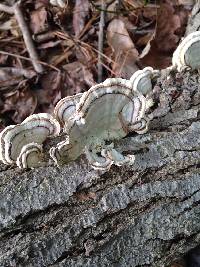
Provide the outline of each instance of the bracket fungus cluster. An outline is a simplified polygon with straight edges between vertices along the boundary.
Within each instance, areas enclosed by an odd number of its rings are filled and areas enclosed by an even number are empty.
[[[106,80],[102,83],[91,87],[87,92],[70,97],[67,97],[59,101],[54,112],[56,118],[63,126],[67,136],[66,140],[57,144],[57,146],[50,149],[50,155],[58,165],[70,161],[74,160],[84,152],[91,165],[95,169],[108,170],[112,164],[120,166],[124,164],[132,164],[134,161],[134,155],[123,155],[115,149],[113,141],[123,138],[130,132],[134,131],[141,134],[147,132],[149,118],[144,114],[149,107],[149,103],[145,97],[152,89],[151,79],[158,72],[149,67],[139,71],[132,76],[130,80],[118,78],[111,78]]]
[[[53,116],[49,114],[43,113],[32,115],[25,119],[21,124],[8,126],[0,134],[0,160],[5,164],[9,165],[15,163],[20,168],[29,168],[41,166],[46,163],[43,156],[43,150],[42,146],[47,138],[59,135],[61,127],[66,136],[65,140],[50,148],[49,155],[57,165],[77,159],[84,152],[89,162],[94,169],[108,170],[112,164],[120,166],[124,164],[132,164],[135,158],[134,155],[123,155],[114,148],[114,141],[123,138],[130,132],[135,132],[139,134],[145,133],[148,129],[148,125],[150,118],[147,112],[151,104],[152,80],[158,77],[160,72],[150,67],[147,67],[142,70],[135,72],[129,80],[118,78],[111,78],[98,85],[93,86],[87,92],[63,98],[58,103],[55,108]],[[172,68],[182,71],[186,68],[199,69],[200,65],[200,30],[190,34],[185,38],[181,42],[173,55],[172,64]]]
[[[134,155],[124,155],[115,149],[113,141],[123,138],[130,132],[135,132],[139,134],[145,133],[148,129],[148,125],[150,118],[147,112],[151,104],[152,80],[158,77],[160,72],[150,67],[147,67],[142,70],[136,71],[129,80],[118,78],[111,78],[106,80],[102,83],[92,87],[87,92],[63,98],[58,103],[55,108],[53,116],[45,113],[30,116],[20,124],[6,127],[0,134],[0,160],[6,164],[16,164],[21,168],[27,168],[40,166],[44,163],[42,155],[43,153],[42,145],[47,137],[59,135],[61,126],[66,136],[64,141],[57,143],[56,147],[51,147],[49,153],[54,162],[58,165],[72,161],[78,158],[81,154],[85,153],[89,162],[94,169],[107,170],[114,164],[120,166],[124,164],[132,164],[135,158]],[[186,68],[195,69],[199,69],[200,65],[200,55],[199,51],[200,41],[200,30],[188,35],[180,44],[173,55],[172,64],[172,68],[182,71]]]

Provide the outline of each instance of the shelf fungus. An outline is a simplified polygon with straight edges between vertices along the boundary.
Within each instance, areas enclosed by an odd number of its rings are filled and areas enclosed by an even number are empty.
[[[5,164],[11,164],[16,163],[18,167],[23,168],[28,168],[40,166],[42,165],[42,145],[45,140],[49,137],[58,135],[60,132],[60,126],[57,120],[50,115],[45,113],[38,114],[32,115],[25,119],[21,124],[13,125],[6,127],[0,134],[0,160]]]
[[[42,161],[42,145],[40,145],[34,142],[28,144],[23,146],[19,155],[17,158],[16,163],[18,167],[22,169],[27,168],[39,167],[38,166],[38,164],[42,164],[41,159]]]
[[[200,31],[196,31],[196,32],[191,33],[181,41],[181,42],[175,51],[172,58],[172,63],[173,67],[177,68],[178,72],[188,68],[192,69],[192,70],[200,68]]]
[[[54,115],[57,120],[58,120],[61,125],[62,126],[66,125],[65,124],[74,113],[76,110],[76,105],[79,102],[82,95],[82,93],[80,93],[73,96],[69,96],[64,98],[59,101],[54,109]]]
[[[152,91],[152,79],[158,77],[160,72],[157,70],[155,70],[151,67],[145,67],[144,69],[136,71],[131,77],[130,80],[132,83],[133,90],[136,91],[136,90],[140,92],[141,93],[146,96],[148,94]]]
[[[114,148],[114,141],[123,138],[130,132],[134,131],[140,133],[146,132],[148,128],[148,119],[145,114],[147,107],[147,102],[145,97],[141,92],[133,87],[133,81],[117,78],[106,79],[103,83],[94,86],[84,93],[73,97],[67,97],[60,101],[57,105],[54,112],[56,117],[62,124],[67,135],[67,139],[56,146],[50,149],[50,155],[58,165],[64,163],[74,160],[84,152],[89,162],[94,169],[108,170],[112,164],[119,165],[134,163],[134,155],[123,155]]]

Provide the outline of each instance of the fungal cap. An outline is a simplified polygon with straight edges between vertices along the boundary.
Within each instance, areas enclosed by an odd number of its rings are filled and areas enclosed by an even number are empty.
[[[145,67],[144,69],[136,71],[131,77],[130,80],[132,84],[133,89],[134,91],[138,91],[144,95],[144,96],[151,92],[152,90],[152,79],[156,76],[158,76],[159,72],[158,70],[155,70],[151,67]]]
[[[95,105],[102,103],[105,109],[103,110],[107,111],[109,108],[109,102],[113,96],[114,99],[117,95],[122,98],[122,103],[123,105],[125,98],[127,102],[129,97],[129,100],[135,96],[133,95],[137,95],[137,92],[132,92],[132,89],[130,81],[120,78],[108,78],[110,79],[106,79],[103,83],[96,85],[92,87],[86,92],[84,93],[80,99],[80,101],[77,105],[77,110],[78,114],[82,117],[85,117],[87,113],[91,106],[95,107]],[[112,113],[117,112],[121,105],[118,102],[118,105],[113,105],[113,109]],[[107,104],[107,109],[106,107]]]
[[[22,147],[22,149],[19,156],[18,157],[16,163],[18,167],[22,169],[26,168],[30,168],[37,167],[41,166],[42,162],[42,145],[32,142]]]
[[[91,152],[90,150],[86,148],[85,150],[85,154],[92,168],[96,170],[100,170],[105,171],[109,170],[113,163],[113,160],[106,156],[105,158],[104,155],[100,156],[99,156],[95,153]]]
[[[54,115],[55,117],[59,122],[62,126],[64,126],[66,122],[67,123],[70,117],[75,113],[76,109],[76,105],[79,101],[82,95],[82,93],[72,96],[68,96],[60,100],[57,104],[54,110]]]
[[[56,164],[57,165],[58,165],[69,162],[75,160],[80,156],[82,149],[82,143],[80,142],[74,143],[70,143],[68,137],[67,138],[67,139],[59,143],[54,147],[51,147],[49,152],[50,156]]]
[[[178,69],[178,71],[181,71],[182,68],[186,66],[190,67],[193,69],[198,69],[200,66],[200,59],[199,55],[200,45],[200,31],[196,31],[189,34],[189,35],[182,39],[182,40],[175,51],[174,51],[172,59],[172,65]]]
[[[3,163],[7,164],[11,164],[15,162],[20,154],[23,147],[28,144],[34,142],[38,144],[42,144],[47,138],[47,137],[56,136],[60,133],[60,126],[57,120],[50,115],[45,113],[36,114],[32,115],[27,118],[20,124],[9,126],[2,131],[0,135],[0,156]]]

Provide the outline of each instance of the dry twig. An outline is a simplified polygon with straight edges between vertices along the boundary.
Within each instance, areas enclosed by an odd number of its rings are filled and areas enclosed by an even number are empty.
[[[25,44],[29,54],[32,61],[33,66],[36,72],[41,73],[42,73],[44,69],[43,68],[41,64],[39,62],[39,58],[33,42],[30,32],[26,23],[22,12],[20,8],[20,2],[18,2],[13,6],[15,16],[21,30]]]
[[[41,73],[45,70],[43,69],[42,65],[39,62],[39,58],[35,47],[29,30],[24,18],[23,14],[20,8],[20,1],[19,1],[12,7],[7,6],[3,4],[0,4],[0,11],[5,12],[10,14],[14,14],[19,26],[22,33],[25,44],[29,54],[34,68],[36,72]]]
[[[3,4],[0,4],[0,11],[10,14],[13,14],[14,12],[13,8]]]
[[[105,12],[106,6],[104,0],[102,0],[101,7],[101,12],[99,26],[98,43],[98,52],[99,50],[98,57],[98,81],[99,83],[102,82],[103,76],[103,67],[102,63],[103,59],[102,57],[103,49],[104,35],[105,17]]]
[[[0,50],[0,54],[7,55],[18,58],[28,61],[31,61],[32,63],[32,59],[19,55],[7,52]],[[49,67],[59,72],[60,72],[60,70],[54,66],[50,64],[40,61],[38,61],[39,64]]]

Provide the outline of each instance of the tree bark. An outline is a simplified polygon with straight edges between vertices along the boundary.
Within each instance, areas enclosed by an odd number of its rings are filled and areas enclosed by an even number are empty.
[[[168,71],[163,71],[154,88],[157,93],[153,113],[155,117],[151,123],[149,133],[142,135],[132,135],[120,141],[116,144],[119,150],[135,154],[136,160],[133,166],[117,167],[113,166],[109,172],[102,174],[91,169],[83,157],[77,161],[59,168],[53,167],[41,168],[25,171],[1,165],[0,196],[0,228],[1,232],[0,245],[0,266],[118,266],[168,266],[173,260],[182,256],[189,250],[200,243],[200,152],[200,133],[199,110],[200,101],[199,76],[197,72],[175,73],[168,74]]]
[[[181,73],[171,72],[164,70],[154,86],[155,103],[152,112],[154,118],[150,124],[150,129],[148,133],[143,135],[131,135],[116,143],[117,148],[122,151],[135,154],[136,158],[134,165],[119,167],[113,166],[109,172],[103,173],[92,170],[83,156],[78,160],[60,168],[52,166],[25,171],[1,165],[0,184],[0,266],[4,267],[11,266],[44,266],[65,267],[128,266],[132,267],[149,266],[163,267],[170,265],[172,261],[178,259],[200,243],[200,129],[199,112],[200,100],[199,75],[197,71]]]

